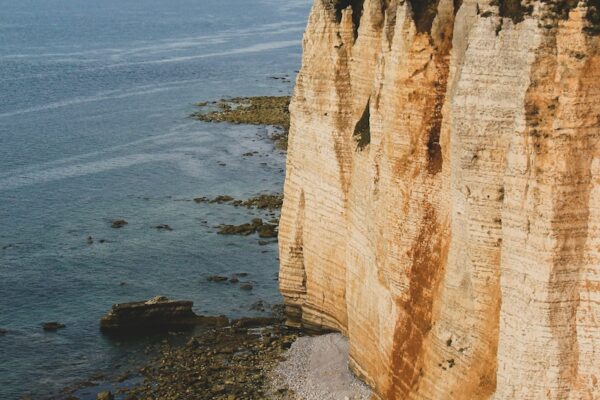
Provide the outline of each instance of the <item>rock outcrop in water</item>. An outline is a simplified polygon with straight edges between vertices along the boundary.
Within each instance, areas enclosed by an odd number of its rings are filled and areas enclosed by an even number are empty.
[[[292,116],[284,203],[279,233],[281,259],[280,288],[285,297],[290,324],[337,330],[349,337],[351,367],[384,399],[600,399],[600,35],[600,1],[426,0],[315,0],[305,37],[303,63],[291,105]]]
[[[230,322],[226,316],[216,317],[199,316],[192,311],[193,301],[173,301],[161,295],[147,301],[115,304],[109,313],[101,318],[100,327],[103,332],[122,334],[151,332],[156,330],[189,328],[196,325],[217,326],[225,326]]]

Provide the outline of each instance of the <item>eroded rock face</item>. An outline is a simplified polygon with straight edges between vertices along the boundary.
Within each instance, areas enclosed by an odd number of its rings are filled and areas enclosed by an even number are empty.
[[[576,3],[563,1],[523,2],[472,0],[407,1],[397,0],[315,0],[304,40],[303,64],[290,108],[292,113],[286,182],[279,238],[281,258],[280,287],[285,297],[290,324],[319,329],[335,329],[349,336],[351,367],[385,399],[575,399],[600,397],[600,58],[600,41],[593,8],[598,1]]]

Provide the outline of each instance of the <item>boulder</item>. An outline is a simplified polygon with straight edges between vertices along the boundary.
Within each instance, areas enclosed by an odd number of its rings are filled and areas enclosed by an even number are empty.
[[[192,311],[193,301],[173,301],[161,295],[147,301],[115,304],[109,313],[102,317],[100,321],[100,329],[106,333],[141,333],[160,330],[181,329],[191,328],[196,325],[215,326],[226,326],[229,322],[226,317],[199,316]]]

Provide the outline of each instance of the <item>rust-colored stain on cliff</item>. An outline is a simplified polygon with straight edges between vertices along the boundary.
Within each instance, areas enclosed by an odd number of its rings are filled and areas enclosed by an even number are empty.
[[[387,399],[404,399],[417,383],[423,371],[420,367],[420,358],[422,354],[422,345],[432,326],[432,312],[435,288],[440,279],[443,269],[441,265],[442,245],[436,213],[431,204],[426,201],[423,205],[424,212],[419,233],[409,254],[412,260],[408,298],[398,303],[403,315],[397,321],[394,336],[394,345],[389,369],[392,373],[390,386],[387,392]]]

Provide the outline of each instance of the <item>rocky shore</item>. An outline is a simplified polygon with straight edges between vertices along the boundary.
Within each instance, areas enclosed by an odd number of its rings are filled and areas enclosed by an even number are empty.
[[[274,399],[295,399],[293,393],[284,387],[274,389],[271,383],[273,371],[281,361],[284,353],[302,333],[286,327],[281,317],[264,317],[262,318],[246,318],[234,321],[223,327],[202,330],[193,335],[184,343],[175,344],[171,342],[161,344],[158,354],[139,370],[139,384],[116,390],[114,394],[116,398],[131,400],[144,399],[199,399],[246,400],[267,398]]]

